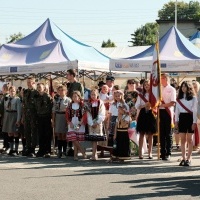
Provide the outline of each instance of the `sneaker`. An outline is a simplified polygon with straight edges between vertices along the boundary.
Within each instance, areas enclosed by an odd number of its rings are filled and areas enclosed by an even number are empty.
[[[15,156],[14,152],[15,154],[15,151],[14,150],[10,150],[8,154],[7,155],[11,156]]]
[[[63,158],[67,158],[67,153],[65,152],[63,152],[62,155]]]
[[[7,154],[7,150],[8,152],[9,148],[3,148],[3,149],[1,153],[3,154]]]
[[[46,158],[50,158],[51,157],[50,153],[47,153],[42,157]]]
[[[19,151],[16,151],[15,149],[14,153],[17,157],[19,155]]]
[[[179,166],[185,166],[185,160],[181,160],[181,163],[180,161]]]
[[[186,159],[184,167],[185,166],[190,166],[191,165],[191,161],[187,160]]]

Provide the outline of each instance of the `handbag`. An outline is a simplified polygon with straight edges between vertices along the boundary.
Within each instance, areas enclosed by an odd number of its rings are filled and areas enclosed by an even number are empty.
[[[128,130],[129,139],[131,139],[136,132],[136,121],[134,120],[135,121],[130,121],[130,124]]]

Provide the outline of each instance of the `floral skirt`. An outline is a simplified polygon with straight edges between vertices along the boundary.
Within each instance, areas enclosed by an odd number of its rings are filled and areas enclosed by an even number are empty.
[[[75,132],[72,131],[68,132],[66,137],[67,141],[85,141],[85,134],[81,132]]]

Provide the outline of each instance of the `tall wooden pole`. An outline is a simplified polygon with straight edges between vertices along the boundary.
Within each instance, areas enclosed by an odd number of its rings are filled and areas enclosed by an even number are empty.
[[[158,89],[159,101],[159,105],[162,99],[161,88],[161,71],[160,66],[159,51],[159,34],[157,34],[157,45],[156,43],[157,47],[156,46],[157,50],[157,54],[158,70]],[[160,111],[158,106],[157,118],[157,122],[158,138],[157,136],[158,141],[158,145],[157,152],[158,160],[160,160]]]

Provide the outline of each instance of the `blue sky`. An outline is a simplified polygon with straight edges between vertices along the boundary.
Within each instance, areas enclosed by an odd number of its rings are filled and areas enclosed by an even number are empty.
[[[103,41],[110,39],[118,46],[127,46],[129,45],[128,41],[131,40],[131,35],[136,29],[149,22],[154,22],[158,17],[158,10],[162,9],[163,5],[171,0],[72,0],[17,0],[0,0],[0,44],[5,43],[6,39],[12,34],[20,32],[26,36],[37,28],[48,18],[60,27],[64,31],[76,39],[82,42],[95,47],[100,47]],[[184,0],[184,2],[188,2],[191,0]]]

